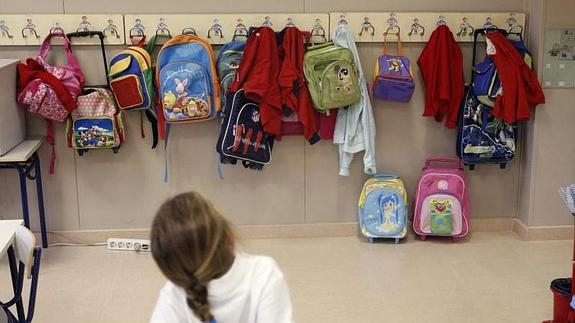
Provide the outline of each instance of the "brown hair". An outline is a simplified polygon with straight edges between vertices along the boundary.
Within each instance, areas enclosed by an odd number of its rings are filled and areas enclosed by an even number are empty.
[[[207,286],[209,281],[223,276],[231,267],[235,258],[233,233],[229,222],[215,209],[211,203],[196,192],[189,192],[178,195],[166,201],[159,209],[152,224],[151,237],[151,248],[153,257],[163,273],[170,281],[184,289],[186,293],[188,306],[192,309],[196,316],[203,321],[209,321],[214,319],[207,299],[208,295]]]

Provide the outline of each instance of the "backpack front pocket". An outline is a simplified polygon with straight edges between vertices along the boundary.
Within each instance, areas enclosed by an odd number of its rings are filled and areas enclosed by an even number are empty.
[[[72,131],[73,136],[72,140],[74,148],[79,149],[113,148],[117,146],[120,141],[116,127],[115,117],[86,117],[84,118],[80,118],[73,120]]]
[[[461,205],[457,199],[453,196],[448,194],[433,194],[423,199],[420,217],[420,228],[424,234],[441,235],[449,236],[461,234],[463,227],[463,217]]]
[[[395,237],[402,234],[406,226],[406,206],[402,197],[394,191],[389,189],[377,189],[368,193],[365,200],[360,217],[362,229],[368,231],[363,235],[378,237]]]
[[[213,96],[211,81],[208,71],[200,64],[193,62],[175,62],[167,65],[162,68],[160,72],[160,94],[162,97],[163,110],[166,121],[173,123],[205,120],[213,118],[212,96]]]
[[[124,76],[113,79],[110,84],[118,104],[119,108],[124,109],[128,109],[136,107],[142,106],[144,102],[144,98],[142,95],[142,85],[139,76],[134,74],[129,74]]]
[[[357,74],[353,65],[349,62],[345,60],[335,60],[327,65],[323,70],[320,82],[320,98],[322,107],[344,107],[357,102],[360,98],[360,91]]]

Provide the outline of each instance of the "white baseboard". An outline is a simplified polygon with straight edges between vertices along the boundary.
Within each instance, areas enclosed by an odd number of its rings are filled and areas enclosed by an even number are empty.
[[[355,221],[350,223],[326,223],[304,224],[272,225],[261,225],[239,226],[234,229],[240,239],[263,239],[286,238],[310,238],[333,237],[355,236],[359,235],[358,225]],[[149,229],[133,229],[129,230],[92,230],[64,231],[48,232],[49,243],[96,243],[106,241],[108,237],[122,238],[145,239],[149,238]],[[507,232],[515,231],[514,219],[508,218],[480,218],[478,219],[472,219],[470,226],[471,231],[476,232]]]
[[[529,227],[517,218],[513,218],[513,231],[518,234],[521,239],[528,241],[558,240],[569,240],[573,239],[574,231],[574,227],[570,225],[562,226],[537,226]]]

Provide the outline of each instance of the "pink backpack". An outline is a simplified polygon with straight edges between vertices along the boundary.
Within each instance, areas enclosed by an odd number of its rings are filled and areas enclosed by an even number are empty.
[[[470,217],[469,210],[469,198],[462,160],[452,157],[429,157],[425,162],[422,175],[417,186],[415,208],[413,223],[414,230],[423,241],[428,236],[450,236],[455,241],[467,235]]]

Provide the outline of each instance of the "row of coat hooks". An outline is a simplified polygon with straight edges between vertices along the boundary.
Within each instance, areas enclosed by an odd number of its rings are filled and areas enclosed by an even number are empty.
[[[112,45],[130,44],[144,36],[148,39],[153,36],[173,36],[177,34],[195,34],[206,38],[213,44],[223,44],[235,38],[247,36],[249,28],[255,26],[267,26],[279,31],[286,27],[296,26],[302,30],[310,33],[313,42],[323,42],[329,39],[331,30],[340,24],[348,24],[353,31],[357,31],[356,42],[382,42],[389,36],[400,36],[403,42],[424,42],[428,40],[432,30],[439,25],[448,25],[456,37],[456,41],[465,42],[472,41],[473,30],[480,28],[505,28],[511,33],[523,34],[526,17],[524,13],[506,12],[433,13],[425,12],[372,12],[366,13],[356,12],[354,13],[304,13],[282,14],[183,14],[148,15],[119,14],[107,15],[98,14],[90,15],[0,15],[0,45],[8,46],[15,45],[37,45],[48,34],[54,32],[89,31],[101,30],[106,37],[105,43]],[[78,43],[87,45],[98,44],[97,40],[84,39]]]

